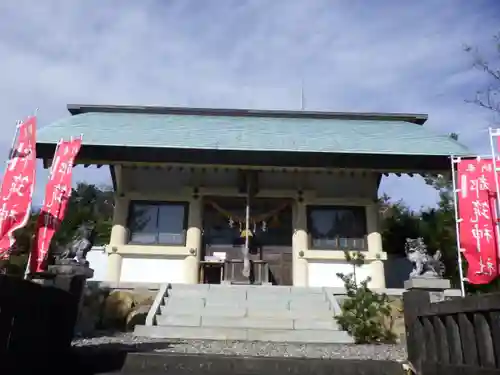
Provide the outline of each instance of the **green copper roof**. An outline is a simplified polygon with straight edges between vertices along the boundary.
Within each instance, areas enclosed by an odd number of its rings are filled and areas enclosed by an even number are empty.
[[[395,118],[377,120],[370,117],[351,119],[346,116],[323,118],[303,116],[299,118],[272,116],[211,115],[134,112],[122,113],[114,111],[98,111],[81,113],[52,123],[41,128],[38,133],[38,143],[53,144],[60,139],[83,135],[83,145],[119,146],[185,149],[256,151],[311,152],[368,154],[419,155],[464,155],[470,153],[467,148],[445,135],[438,135],[418,124]]]

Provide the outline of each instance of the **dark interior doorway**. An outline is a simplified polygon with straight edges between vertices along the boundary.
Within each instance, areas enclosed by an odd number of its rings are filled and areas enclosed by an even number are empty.
[[[277,285],[292,285],[292,241],[293,229],[291,200],[271,198],[253,198],[250,205],[250,228],[255,237],[255,239],[262,251],[262,260],[268,262],[270,270],[270,281]],[[216,252],[225,253],[226,259],[242,259],[240,247],[242,232],[245,228],[245,215],[246,199],[242,197],[205,197],[203,208],[203,230],[204,252],[201,256],[213,256]]]

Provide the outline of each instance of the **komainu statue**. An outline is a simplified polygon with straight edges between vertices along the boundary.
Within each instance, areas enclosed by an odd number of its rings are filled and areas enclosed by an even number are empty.
[[[94,223],[86,222],[79,226],[76,231],[71,242],[63,248],[61,254],[58,258],[59,261],[63,261],[65,263],[74,263],[83,265],[87,265],[86,256],[93,246],[96,234]]]
[[[405,251],[407,258],[412,264],[414,268],[408,277],[413,278],[442,278],[445,270],[443,262],[441,260],[441,253],[438,249],[435,254],[432,256],[428,254],[427,247],[424,242],[422,237],[415,239],[406,238]]]

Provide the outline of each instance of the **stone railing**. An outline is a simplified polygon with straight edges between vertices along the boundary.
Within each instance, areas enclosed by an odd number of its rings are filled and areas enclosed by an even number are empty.
[[[500,293],[477,295],[445,300],[443,290],[449,288],[449,281],[440,279],[412,279],[407,285],[408,291],[403,294],[406,335],[408,358],[418,374],[426,375],[437,374],[456,374],[471,375],[500,373]]]

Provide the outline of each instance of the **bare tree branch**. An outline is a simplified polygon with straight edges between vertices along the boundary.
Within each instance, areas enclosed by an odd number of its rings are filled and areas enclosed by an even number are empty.
[[[474,99],[465,101],[468,103],[472,103],[489,110],[500,113],[500,68],[495,67],[500,61],[500,33],[493,37],[497,54],[493,63],[484,58],[478,49],[468,45],[464,46],[465,52],[470,53],[473,57],[473,67],[486,73],[493,82],[485,89],[477,91]]]

